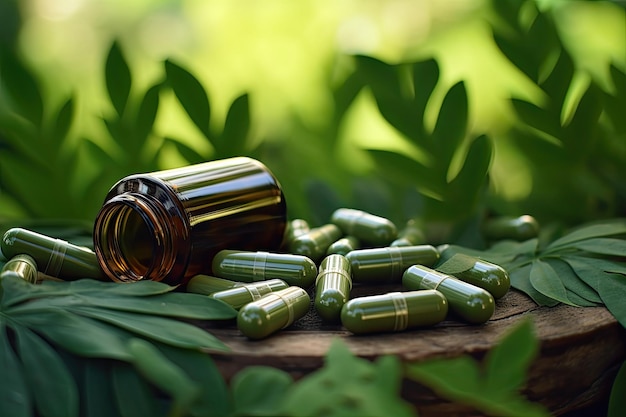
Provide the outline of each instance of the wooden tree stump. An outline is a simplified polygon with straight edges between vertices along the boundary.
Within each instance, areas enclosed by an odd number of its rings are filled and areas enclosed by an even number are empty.
[[[251,365],[271,366],[284,370],[297,379],[321,367],[330,344],[336,338],[341,339],[356,356],[372,360],[381,355],[396,355],[406,362],[422,361],[433,358],[449,358],[467,354],[479,359],[501,339],[510,328],[525,317],[531,317],[540,343],[540,351],[530,368],[526,385],[522,391],[529,400],[543,404],[555,415],[561,415],[607,401],[616,372],[626,357],[626,332],[605,307],[588,307],[582,308],[560,305],[553,307],[539,307],[523,293],[512,290],[497,302],[496,313],[485,325],[466,325],[456,321],[448,320],[434,327],[395,333],[354,336],[339,325],[330,325],[322,322],[312,307],[308,314],[289,328],[260,341],[252,341],[243,336],[234,326],[212,328],[211,332],[228,345],[233,351],[212,355],[227,381],[240,370]],[[415,405],[420,416],[470,416],[481,415],[476,410],[444,400],[425,387],[413,381],[405,380],[402,394],[404,398]],[[372,289],[354,287],[352,297],[395,290],[393,287]]]

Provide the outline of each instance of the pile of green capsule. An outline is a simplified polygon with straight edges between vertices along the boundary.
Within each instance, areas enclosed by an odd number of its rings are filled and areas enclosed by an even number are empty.
[[[435,247],[425,243],[424,232],[411,220],[400,230],[389,220],[361,210],[342,208],[333,213],[329,223],[313,228],[302,218],[289,221],[281,250],[276,252],[227,250],[220,251],[212,261],[212,275],[195,275],[187,284],[186,291],[208,295],[221,300],[238,309],[237,328],[249,339],[261,339],[290,326],[308,313],[312,304],[316,314],[325,322],[339,323],[352,334],[392,332],[435,325],[449,318],[472,324],[483,324],[493,316],[497,300],[506,294],[510,287],[510,280],[506,271],[498,265],[465,255],[447,253],[446,246]],[[404,290],[350,298],[353,285],[374,286],[378,284],[399,284]]]
[[[410,221],[400,230],[389,220],[360,210],[340,208],[333,213],[329,223],[313,228],[303,219],[289,221],[281,248],[277,252],[229,250],[219,251],[211,261],[211,275],[196,275],[187,282],[186,290],[219,299],[238,310],[237,325],[242,334],[251,339],[261,339],[291,325],[307,314],[313,305],[316,313],[324,322],[338,323],[354,334],[401,331],[405,329],[435,325],[449,317],[473,324],[486,323],[494,315],[495,301],[506,294],[510,286],[509,275],[500,266],[467,255],[450,253],[445,245],[436,247],[425,243],[424,233],[414,221]],[[8,276],[16,276],[32,283],[45,279],[71,280],[80,278],[105,279],[92,250],[21,228],[14,228],[6,232],[0,244],[2,255],[9,260],[0,271],[0,280]],[[498,219],[486,224],[484,233],[495,238],[524,238],[538,231],[536,223],[529,215],[513,219]],[[353,285],[374,286],[378,284],[399,284],[404,290],[350,298]]]

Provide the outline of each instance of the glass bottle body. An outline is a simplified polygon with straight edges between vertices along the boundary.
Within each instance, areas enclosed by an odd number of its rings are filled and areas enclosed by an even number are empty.
[[[275,250],[280,246],[286,225],[286,203],[279,182],[261,162],[245,157],[237,157],[151,173],[131,175],[117,182],[108,193],[94,224],[94,247],[100,266],[108,277],[116,281],[126,282],[148,279],[180,285],[195,274],[211,274],[211,261],[215,253],[223,249],[260,250]]]

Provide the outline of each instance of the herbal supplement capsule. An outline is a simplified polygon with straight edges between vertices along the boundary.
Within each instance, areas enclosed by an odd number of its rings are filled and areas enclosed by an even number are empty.
[[[331,223],[336,224],[342,230],[344,234],[354,236],[362,241],[372,245],[387,245],[397,237],[397,228],[390,220],[359,210],[345,208],[341,208],[334,211],[331,217]]]
[[[95,253],[91,250],[82,246],[78,246],[63,240],[50,237],[36,232],[21,228],[12,228],[5,233],[0,245],[0,249],[6,258],[10,258],[19,254],[28,254],[34,259],[39,270],[44,274],[66,280],[73,280],[83,278],[89,278],[101,280],[105,279],[103,272],[100,268]]]
[[[262,281],[275,278],[284,280],[288,284],[306,288],[312,285],[317,275],[317,267],[313,261],[307,257],[302,255],[275,253],[260,251],[254,252],[250,251],[222,250],[213,258],[212,265],[214,273],[220,277],[245,282]]]
[[[287,244],[293,240],[294,238],[310,231],[311,229],[307,221],[303,219],[293,219],[287,223],[285,234],[283,242]]]
[[[288,246],[289,251],[294,254],[306,256],[316,262],[322,259],[326,253],[328,247],[342,236],[341,228],[333,224],[327,224],[312,229],[308,232],[301,235],[293,239]]]
[[[0,283],[5,277],[13,276],[34,284],[38,281],[38,271],[36,262],[30,255],[24,254],[17,254],[7,261],[0,272]]]
[[[350,261],[353,281],[356,283],[386,283],[399,282],[404,271],[410,266],[416,264],[420,264],[430,266],[434,265],[439,259],[439,253],[436,248],[430,245],[419,245],[415,246],[374,248],[354,250],[347,254],[346,258]]]
[[[262,296],[272,292],[287,288],[288,286],[285,282],[279,279],[273,279],[247,284],[243,284],[237,287],[217,292],[212,294],[211,297],[225,302],[230,305],[235,309],[239,309],[245,305],[262,297]]]
[[[496,299],[503,297],[508,291],[510,287],[510,278],[506,270],[495,264],[469,255],[458,253],[446,258],[445,252],[440,256],[446,260],[435,267],[436,270],[445,274],[451,275],[461,280],[482,288],[486,290]]]
[[[523,215],[518,217],[510,217],[508,216],[498,217],[486,220],[482,226],[483,235],[489,240],[499,240],[510,239],[520,241],[524,241],[538,236],[539,232],[539,225],[536,219],[529,215]]]
[[[314,305],[320,317],[325,320],[330,321],[334,321],[339,319],[343,305],[348,301],[352,286],[351,269],[349,261],[343,255],[337,254],[331,254],[321,262],[315,284],[316,286],[316,293],[314,301]]]
[[[429,268],[422,265],[413,265],[404,272],[402,279],[403,286],[410,290],[419,290],[434,289],[440,291],[448,300],[450,311],[454,313],[466,321],[473,324],[479,324],[487,322],[493,314],[495,309],[495,303],[493,298],[490,293],[483,289],[450,276]]]
[[[359,248],[359,243],[358,239],[353,236],[346,236],[331,244],[326,251],[326,255],[336,254],[345,255],[351,251]]]
[[[199,274],[192,277],[188,282],[186,286],[186,290],[187,292],[205,295],[210,295],[217,292],[230,289],[244,285],[243,283],[239,282],[202,274]]]
[[[288,287],[288,288],[267,294],[259,299],[247,304],[240,309],[237,318],[237,326],[242,333],[249,338],[254,339],[260,339],[266,337],[275,332],[288,326],[305,315],[309,309],[310,305],[310,299],[308,293],[303,289],[299,287]]]
[[[282,242],[286,223],[286,203],[280,184],[265,165],[251,158],[236,157],[150,173],[131,175],[120,180],[111,188],[94,222],[94,247],[99,262],[106,275],[115,281],[128,282],[143,280],[154,280],[172,284],[183,284],[194,275],[203,274],[212,275],[210,259],[222,249],[233,248],[244,250],[278,250]]]
[[[346,329],[355,334],[382,332],[396,332],[411,328],[434,325],[444,320],[448,311],[448,303],[446,299],[438,290],[422,290],[420,291],[395,292],[384,294],[354,298],[344,305],[341,312],[341,322]]]
[[[427,241],[423,231],[417,224],[414,219],[410,219],[407,223],[404,228],[398,234],[398,238],[392,242],[389,246],[411,246],[423,244]]]

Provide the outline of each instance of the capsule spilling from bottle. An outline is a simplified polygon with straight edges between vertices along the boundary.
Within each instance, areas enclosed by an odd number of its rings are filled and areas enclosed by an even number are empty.
[[[259,299],[263,296],[272,292],[287,288],[288,286],[285,282],[279,279],[270,279],[272,280],[260,281],[254,283],[242,284],[236,287],[216,292],[211,295],[212,298],[218,299],[230,305],[235,309],[238,310],[245,305]]]
[[[343,307],[341,313],[341,322],[346,329],[355,334],[360,334],[382,332],[397,332],[416,327],[432,326],[445,320],[448,310],[448,302],[441,292],[433,290],[398,292],[354,298],[347,302]]]
[[[327,321],[334,321],[339,320],[343,305],[348,301],[352,284],[351,270],[349,261],[342,255],[337,254],[333,254],[328,256],[321,262],[315,284],[316,288],[314,303],[316,310],[321,318]]]
[[[402,279],[402,283],[404,287],[410,290],[422,290],[433,289],[441,292],[448,301],[449,305],[450,311],[465,321],[472,324],[481,324],[487,322],[493,315],[495,308],[495,303],[494,299],[489,292],[481,288],[465,282],[446,274],[437,271],[421,265],[413,265],[404,272]]]
[[[387,219],[361,210],[346,208],[341,208],[334,211],[331,217],[331,223],[336,224],[341,229],[344,234],[354,236],[368,245],[377,246],[386,246],[397,237],[397,229],[394,223]]]
[[[342,236],[342,231],[335,224],[326,224],[312,229],[308,232],[301,234],[290,241],[288,249],[291,253],[305,256],[318,263],[325,255],[329,246]]]

